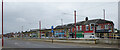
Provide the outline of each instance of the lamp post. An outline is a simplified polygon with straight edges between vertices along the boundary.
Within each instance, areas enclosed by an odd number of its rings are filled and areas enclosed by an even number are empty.
[[[22,39],[23,37],[23,25],[22,28],[22,33],[21,31],[22,35]]]
[[[41,21],[39,21],[39,25],[40,35],[40,40],[41,38]]]
[[[2,1],[2,49],[4,44],[3,37],[3,0]]]
[[[105,9],[103,9],[103,13],[104,19],[105,21]]]
[[[75,40],[76,38],[76,9],[74,12],[75,24]]]

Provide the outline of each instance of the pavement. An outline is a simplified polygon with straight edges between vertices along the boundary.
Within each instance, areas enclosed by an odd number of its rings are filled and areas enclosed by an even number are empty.
[[[57,42],[64,43],[78,43],[81,44],[79,43],[84,44],[95,44],[95,41],[91,41],[79,40],[53,40],[53,42]],[[42,39],[27,39],[30,40],[37,40],[47,42],[52,42],[52,40],[50,39],[46,39],[48,40],[44,39],[40,40]]]
[[[5,40],[4,44],[5,42],[4,47],[5,48],[117,48],[117,45],[113,45],[99,44],[85,44],[71,43],[64,43],[58,42],[60,43],[56,42],[51,43],[51,41],[47,42],[43,41],[45,40],[35,39],[26,39],[28,40],[24,39],[25,40],[19,39],[11,39],[13,40],[8,39],[6,40]],[[60,41],[59,39],[58,41]],[[56,39],[56,41],[57,41],[57,40]],[[63,41],[64,41],[64,40],[63,39]]]
[[[82,40],[83,41],[79,40],[53,40],[54,43],[59,43],[67,45],[67,44],[72,45],[81,46],[85,46],[95,48],[118,48],[118,45],[106,44],[95,44],[93,40],[92,42],[94,43],[86,43],[86,42]],[[39,41],[48,42],[52,42],[52,40],[46,40],[42,39],[44,40],[36,39],[30,39],[28,40],[35,41]],[[90,42],[92,41],[87,41]],[[84,42],[84,43],[83,44],[83,42]]]
[[[57,42],[70,43],[82,43],[83,45],[83,43],[87,44],[85,43],[90,44],[95,44],[95,41],[85,41],[81,40],[83,41],[79,40],[80,41],[76,40],[53,40],[53,42]],[[47,42],[52,42],[52,40],[44,40]]]

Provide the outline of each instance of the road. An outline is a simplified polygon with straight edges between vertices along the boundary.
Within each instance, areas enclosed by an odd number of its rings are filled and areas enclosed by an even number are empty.
[[[68,45],[60,43],[55,43],[47,42],[35,41],[21,40],[5,40],[4,43],[4,48],[89,48],[91,47],[82,46],[72,45]]]
[[[51,42],[43,42],[43,41],[31,41],[31,40],[8,40],[8,39],[4,40],[4,47],[2,48],[2,50],[39,50],[39,49],[42,50],[45,49],[45,50],[51,49],[51,50],[57,50],[57,49],[54,49],[54,48],[58,48],[58,50],[119,50],[117,48],[95,48],[95,47],[90,47],[90,46],[93,46],[91,45],[89,46],[89,45],[82,45],[82,44],[73,44],[73,43],[51,43]],[[104,47],[104,46],[103,46]],[[53,48],[53,49],[52,49]]]

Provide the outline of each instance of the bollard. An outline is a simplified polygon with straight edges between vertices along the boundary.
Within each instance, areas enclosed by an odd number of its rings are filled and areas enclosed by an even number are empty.
[[[52,39],[52,44],[53,42],[53,37]]]
[[[95,41],[95,45],[96,43],[96,39],[94,39]]]

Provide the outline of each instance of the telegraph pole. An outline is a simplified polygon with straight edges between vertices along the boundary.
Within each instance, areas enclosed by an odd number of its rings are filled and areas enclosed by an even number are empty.
[[[63,27],[63,19],[61,19],[61,24]],[[61,36],[63,37],[63,33]]]
[[[103,9],[103,10],[104,22],[105,20],[105,9]],[[104,37],[105,39],[105,34]],[[105,27],[104,28],[105,30]]]
[[[23,25],[22,28],[22,33],[21,31],[22,35],[22,39],[23,37]]]
[[[75,40],[76,38],[76,11],[75,9],[74,13],[75,25]]]
[[[2,49],[4,44],[3,37],[3,0],[2,1]]]
[[[63,25],[63,19],[61,19],[61,25]]]
[[[103,9],[103,13],[104,19],[105,21],[105,9]]]
[[[39,21],[39,25],[40,35],[40,40],[41,38],[41,21]]]

